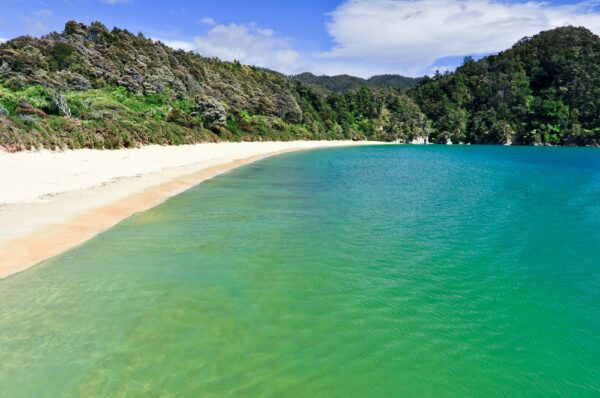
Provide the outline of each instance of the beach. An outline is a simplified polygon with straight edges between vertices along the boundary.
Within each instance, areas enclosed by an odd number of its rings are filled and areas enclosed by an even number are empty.
[[[267,158],[215,177],[128,218],[74,248],[0,281],[0,397],[195,396],[239,397],[372,396],[466,396],[546,396],[590,397],[600,391],[599,287],[600,225],[600,152],[591,148],[554,148],[452,145],[383,145],[296,152]],[[149,188],[80,217],[84,234],[88,225],[99,227],[221,169],[217,167],[188,177],[166,179],[161,189]],[[73,239],[80,229],[72,220],[69,232],[57,227],[28,242],[30,251],[40,250],[46,239]],[[136,177],[121,179],[133,185]]]
[[[262,158],[284,152],[317,148],[372,144],[371,142],[331,141],[292,141],[278,142],[212,143],[176,146],[148,146],[134,149],[46,151],[9,153],[0,152],[0,235],[0,279],[27,269],[43,260],[61,253],[86,241],[129,216],[157,205],[166,199],[221,173]]]

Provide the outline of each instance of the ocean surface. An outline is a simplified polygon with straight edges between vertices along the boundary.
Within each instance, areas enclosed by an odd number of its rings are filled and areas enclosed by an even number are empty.
[[[0,282],[0,397],[128,397],[132,396],[193,397],[600,397],[600,149],[461,146],[376,146],[298,152],[266,159],[217,177],[129,219],[78,248]]]

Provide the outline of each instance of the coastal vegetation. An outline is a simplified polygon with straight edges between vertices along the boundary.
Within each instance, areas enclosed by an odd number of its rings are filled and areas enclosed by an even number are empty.
[[[532,37],[523,38],[509,50],[475,61],[468,57],[455,73],[438,74],[432,78],[426,78],[410,93],[433,124],[433,133],[430,139],[435,142],[460,142],[494,144],[504,143],[558,145],[600,145],[600,38],[585,28],[565,27],[544,32]]]
[[[438,74],[432,78],[413,79],[392,75],[375,77],[367,80],[345,76],[327,78],[306,74],[289,77],[266,69],[201,56],[192,52],[174,50],[160,42],[116,28],[110,30],[98,22],[87,25],[69,21],[63,31],[38,38],[20,37],[0,45],[0,145],[11,151],[35,148],[112,148],[137,146],[143,144],[179,144],[216,141],[253,141],[307,139],[332,139],[375,140],[409,142],[416,139],[440,142],[587,145],[600,145],[600,39],[584,28],[560,28],[524,39],[505,52],[476,61],[469,59],[454,73]]]
[[[60,148],[107,148],[128,147],[143,144],[177,144],[216,141],[316,139],[356,139],[394,140],[429,134],[429,122],[411,98],[393,88],[365,89],[324,96],[308,86],[275,72],[234,62],[226,62],[171,48],[162,43],[116,28],[110,31],[99,22],[88,26],[75,22],[69,22],[62,33],[53,33],[41,38],[20,37],[0,45],[0,143],[10,151],[35,147]]]

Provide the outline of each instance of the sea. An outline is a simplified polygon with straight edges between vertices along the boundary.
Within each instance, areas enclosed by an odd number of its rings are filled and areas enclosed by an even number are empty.
[[[600,149],[590,148],[380,145],[300,151],[264,159],[213,178],[151,209],[131,217],[80,246],[0,282],[0,397],[600,397]]]

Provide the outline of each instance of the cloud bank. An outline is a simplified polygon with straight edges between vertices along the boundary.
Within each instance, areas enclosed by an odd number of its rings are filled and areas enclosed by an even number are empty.
[[[322,62],[342,63],[376,73],[395,71],[411,75],[424,74],[437,59],[450,56],[496,52],[509,47],[524,36],[529,36],[544,30],[567,25],[584,26],[595,32],[600,32],[600,1],[587,1],[566,5],[553,5],[547,2],[510,3],[493,0],[348,0],[333,11],[327,29],[334,43],[333,48],[321,54]]]
[[[273,30],[262,28],[255,24],[214,24],[204,36],[199,36],[194,39],[194,46],[196,51],[205,56],[213,56],[230,61],[237,60],[243,63],[274,69],[286,73],[290,73],[297,69],[300,54],[292,46],[289,40],[278,37]]]
[[[162,41],[175,48],[196,51],[203,55],[269,68],[288,74],[310,71],[319,74],[349,74],[366,77],[376,74],[395,73],[410,76],[421,76],[439,70],[452,70],[463,56],[473,54],[488,54],[507,49],[520,39],[548,29],[566,25],[583,26],[600,34],[600,0],[588,0],[565,5],[556,5],[540,1],[520,2],[496,0],[346,0],[329,14],[330,21],[324,26],[332,41],[331,47],[318,54],[301,54],[289,39],[281,38],[275,31],[253,24],[221,24],[208,16],[197,21],[209,30],[192,41]],[[454,60],[454,64],[440,62],[449,59]]]
[[[223,60],[230,61],[236,60],[246,64],[268,68],[288,74],[304,71],[299,62],[300,56],[299,52],[294,49],[290,40],[278,37],[274,31],[270,29],[263,28],[254,23],[244,24],[219,24],[211,18],[205,17],[198,22],[211,27],[204,35],[195,37],[193,41],[183,41],[159,39],[165,44],[173,48],[196,52],[206,57],[217,57]]]
[[[130,0],[101,0],[102,2],[110,5],[125,4],[130,2]]]

